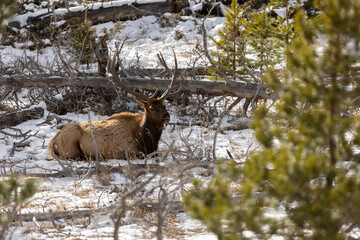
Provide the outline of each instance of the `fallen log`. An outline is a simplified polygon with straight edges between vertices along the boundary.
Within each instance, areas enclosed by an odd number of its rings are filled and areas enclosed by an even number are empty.
[[[244,98],[252,98],[256,96],[265,99],[275,99],[278,97],[268,93],[262,85],[256,84],[249,84],[242,82],[222,82],[208,81],[182,80],[181,92],[214,96],[221,96],[225,95]],[[43,77],[35,80],[21,77],[22,76],[12,76],[10,77],[4,77],[0,79],[0,85],[4,86],[21,87],[23,88],[28,87],[85,87],[98,88],[116,88],[117,86],[113,83],[111,79],[103,77],[80,77],[76,79],[70,79],[62,77]],[[128,87],[141,89],[149,91],[153,91],[157,90],[162,91],[166,91],[170,83],[171,79],[156,79],[134,78],[121,78]]]
[[[103,171],[122,174],[126,172],[131,172],[135,175],[139,175],[147,173],[159,173],[168,171],[174,166],[169,166],[165,167],[160,164],[133,164],[122,166],[116,166],[101,164],[92,170],[91,167],[81,167],[73,169],[65,167],[60,170],[50,170],[47,172],[30,173],[28,172],[22,173],[21,171],[16,173],[23,177],[52,178],[60,178],[72,176],[84,176],[86,173],[89,178],[92,174],[100,173]],[[213,164],[206,162],[199,162],[186,165],[181,170],[184,171],[197,167],[208,169],[214,168]],[[6,174],[2,174],[3,177],[9,177],[14,175],[13,171],[12,173]]]
[[[0,129],[8,127],[17,125],[28,120],[34,119],[38,119],[44,116],[44,109],[40,107],[36,107],[36,108],[19,111],[0,115]]]
[[[94,209],[73,210],[54,212],[39,212],[18,214],[14,214],[11,221],[33,221],[35,217],[36,221],[51,221],[61,219],[70,219],[83,218],[106,214],[115,212],[121,203],[119,202],[106,207]],[[145,211],[157,211],[159,208],[159,203],[153,202],[146,202],[142,203],[136,204],[133,208],[135,207]],[[181,201],[170,201],[167,203],[169,206],[169,213],[176,214],[180,212],[184,212],[184,208]]]
[[[205,67],[192,67],[190,68],[178,68],[178,74],[182,76],[193,76],[191,77],[198,76],[211,75],[210,70],[209,68]],[[132,67],[125,69],[128,72],[132,74],[130,75],[143,76],[155,76],[161,73],[165,69],[155,68],[145,68],[135,67]],[[119,75],[122,76],[126,76],[123,71],[119,71]]]
[[[22,214],[14,214],[12,218],[12,221],[33,221],[34,217],[37,221],[51,221],[61,219],[71,219],[88,217],[97,215],[106,214],[112,212],[116,210],[117,205],[114,204],[108,207],[104,207],[97,209],[74,210],[65,211],[53,212],[38,212]]]
[[[152,15],[158,16],[167,12],[173,12],[177,9],[175,1],[163,0],[157,0],[156,2],[140,1],[129,2],[117,1],[90,4],[87,6],[82,6],[72,7],[67,9],[63,8],[56,9],[53,11],[48,12],[48,11],[41,14],[27,14],[27,17],[23,15],[16,16],[11,19],[8,24],[10,27],[21,28],[26,24],[36,28],[43,28],[49,25],[51,22],[63,20],[68,21],[75,20],[79,23],[84,22],[85,18],[93,24],[97,24],[111,21],[115,22],[119,21],[132,20],[140,17]],[[26,21],[22,21],[25,17]]]
[[[114,213],[121,205],[120,201],[109,206],[95,209],[73,210],[54,212],[38,212],[22,214],[14,214],[12,220],[15,221],[33,221],[35,217],[37,221],[51,221],[59,219],[70,219],[90,217],[103,214]],[[142,203],[138,203],[132,206],[131,205],[131,209],[137,208],[149,212],[155,212],[161,209],[163,206],[157,202],[144,202]],[[173,200],[166,203],[170,214],[176,214],[186,211],[182,201]],[[269,197],[265,194],[261,193],[254,194],[254,200],[263,199]],[[239,195],[235,195],[232,199],[236,202],[240,202],[243,196]]]

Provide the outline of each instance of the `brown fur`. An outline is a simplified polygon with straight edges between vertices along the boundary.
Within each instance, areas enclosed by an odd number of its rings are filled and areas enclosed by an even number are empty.
[[[98,153],[100,159],[125,159],[127,154],[130,157],[142,157],[149,154],[157,149],[159,140],[165,123],[169,121],[170,116],[163,104],[162,100],[154,100],[151,102],[136,100],[144,109],[144,114],[137,114],[126,112],[120,113],[103,120],[92,121],[91,126],[96,142]],[[59,131],[49,144],[48,150],[53,157],[58,157],[61,159],[78,159],[95,158],[96,153],[93,139],[91,135],[90,124],[86,122],[84,123],[69,123],[63,129]]]

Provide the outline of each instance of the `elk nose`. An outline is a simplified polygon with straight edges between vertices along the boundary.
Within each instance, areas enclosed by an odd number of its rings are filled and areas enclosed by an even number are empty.
[[[165,119],[163,120],[169,121],[170,119],[170,114],[169,113],[165,113],[163,118]]]

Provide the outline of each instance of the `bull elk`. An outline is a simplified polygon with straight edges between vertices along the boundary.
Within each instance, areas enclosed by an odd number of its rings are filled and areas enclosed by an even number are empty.
[[[170,116],[163,102],[167,96],[176,93],[174,85],[177,73],[177,62],[175,52],[174,54],[175,68],[171,82],[166,91],[159,97],[157,97],[157,90],[150,96],[145,95],[128,88],[118,76],[115,70],[115,62],[117,54],[114,55],[111,65],[111,72],[113,81],[119,85],[122,89],[136,97],[135,100],[143,109],[145,113],[139,114],[124,112],[112,116],[106,119],[89,122],[80,123],[70,123],[63,127],[49,143],[48,151],[54,158],[57,157],[61,159],[80,159],[95,158],[97,153],[100,159],[124,159],[127,157],[143,157],[157,150],[159,141],[165,124],[170,121]],[[158,54],[159,61],[165,68],[164,72],[171,73],[162,55]]]

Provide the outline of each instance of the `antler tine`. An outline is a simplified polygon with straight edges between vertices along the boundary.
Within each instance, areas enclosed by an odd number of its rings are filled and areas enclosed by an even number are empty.
[[[169,94],[172,89],[174,84],[177,77],[178,69],[178,65],[176,55],[174,49],[173,51],[175,66],[175,67],[172,79],[170,85],[169,85],[167,90],[160,96],[159,100],[162,99],[163,99]],[[162,54],[160,52],[160,58],[158,53],[158,55],[160,63],[164,66],[164,68],[170,72],[170,71]],[[174,93],[176,93],[180,91],[181,85],[180,85],[179,89]]]
[[[158,52],[157,56],[160,63],[165,69],[161,72],[158,74],[154,76],[157,77],[161,77],[163,75],[167,73],[171,74],[171,72],[167,65],[167,64],[161,52],[160,55]]]
[[[150,94],[149,99],[151,99],[151,100],[155,98],[157,96],[158,92],[158,88],[157,87],[155,91],[151,96]]]
[[[118,48],[117,48],[114,54],[111,64],[111,72],[113,81],[119,85],[122,89],[138,98],[143,100],[150,101],[152,100],[152,98],[134,91],[126,86],[121,79],[122,78],[119,78],[115,70],[115,66],[116,58],[117,57],[119,53]]]

